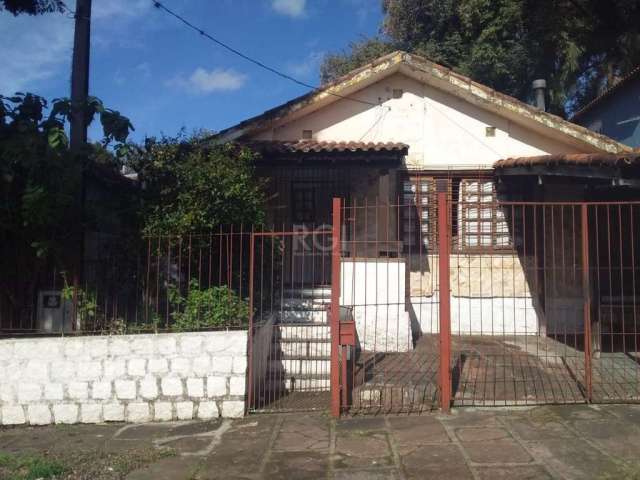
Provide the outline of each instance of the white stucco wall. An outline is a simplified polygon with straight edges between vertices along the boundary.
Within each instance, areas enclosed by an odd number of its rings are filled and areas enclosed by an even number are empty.
[[[497,160],[513,156],[528,156],[549,153],[580,152],[577,148],[564,142],[558,138],[552,138],[533,131],[503,117],[473,105],[459,98],[401,74],[396,73],[355,93],[351,97],[380,105],[374,106],[342,99],[306,116],[287,123],[282,123],[270,130],[258,134],[255,138],[266,140],[301,140],[303,130],[312,130],[314,139],[322,141],[341,141],[402,142],[409,145],[408,164],[430,168],[441,168],[447,166],[466,166],[490,165]],[[495,137],[487,137],[484,129],[489,126],[496,127]],[[393,89],[403,89],[402,98],[392,98]]]
[[[405,260],[383,259],[343,259],[341,263],[341,294],[340,305],[352,308],[360,346],[363,350],[379,352],[404,352],[413,349],[410,317],[406,310],[405,297]]]
[[[244,415],[247,362],[247,331],[230,331],[147,335],[127,335],[107,337],[82,337],[11,339],[0,340],[0,425],[67,423],[98,423],[108,421],[138,422],[236,417]]]

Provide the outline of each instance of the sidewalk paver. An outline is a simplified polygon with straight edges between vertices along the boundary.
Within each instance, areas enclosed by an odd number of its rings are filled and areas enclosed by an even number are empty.
[[[61,461],[69,468],[63,479],[128,480],[190,480],[239,479],[252,480],[275,479],[371,480],[452,479],[495,480],[516,478],[527,480],[624,479],[640,478],[640,406],[628,405],[595,406],[578,405],[509,409],[457,409],[450,415],[360,416],[336,421],[323,413],[250,416],[242,419],[131,425],[119,424],[0,428],[0,452],[10,455],[36,455]],[[5,474],[0,463],[0,477]]]

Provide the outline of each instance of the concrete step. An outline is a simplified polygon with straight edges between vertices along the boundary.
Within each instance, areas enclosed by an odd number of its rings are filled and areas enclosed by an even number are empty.
[[[282,324],[317,323],[328,323],[328,313],[325,308],[319,309],[312,309],[288,309],[278,312],[277,317],[277,323]]]
[[[281,339],[279,340],[274,340],[274,343],[272,347],[272,352],[278,352],[283,358],[324,357],[329,358],[331,351],[331,346],[330,339],[306,339],[302,340],[292,339]]]
[[[301,288],[286,288],[283,292],[283,296],[285,300],[290,299],[329,299],[330,301],[331,295],[331,287],[305,287]]]
[[[310,341],[313,340],[330,340],[330,328],[328,324],[324,323],[310,323],[308,324],[276,324],[273,329],[274,341],[280,341],[281,339],[288,340]]]
[[[365,384],[354,389],[352,397],[352,406],[357,409],[360,408],[379,408],[384,410],[399,411],[421,409],[430,409],[436,404],[437,394],[437,390],[436,385],[426,384],[408,384],[404,385],[390,384],[386,385],[382,384]]]
[[[323,358],[323,359],[302,358],[300,359],[270,359],[268,367],[268,376],[275,378],[279,376],[289,377],[293,375],[309,375],[322,377],[330,375],[330,359]]]
[[[320,377],[316,378],[308,377],[294,376],[292,377],[279,377],[269,379],[266,384],[260,386],[260,390],[268,392],[309,392],[330,391],[330,377]]]

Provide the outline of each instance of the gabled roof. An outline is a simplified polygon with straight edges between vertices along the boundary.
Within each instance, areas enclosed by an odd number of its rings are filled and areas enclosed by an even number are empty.
[[[266,141],[251,141],[244,143],[257,151],[264,153],[359,153],[381,152],[383,153],[396,152],[406,154],[408,150],[409,146],[403,143],[397,142],[368,142],[356,141],[346,142],[324,141],[311,140],[275,141]]]
[[[572,116],[572,121],[578,119],[610,96],[635,79],[640,79],[640,65],[638,65],[625,76],[594,99],[588,103]]]
[[[631,151],[629,147],[601,134],[592,131],[508,96],[422,57],[401,51],[397,51],[384,56],[324,86],[222,131],[214,139],[218,141],[230,141],[247,138],[285,121],[291,121],[309,114],[334,102],[349,97],[358,91],[386,77],[398,72],[441,90],[545,135],[560,135],[569,143],[585,149],[614,153]]]

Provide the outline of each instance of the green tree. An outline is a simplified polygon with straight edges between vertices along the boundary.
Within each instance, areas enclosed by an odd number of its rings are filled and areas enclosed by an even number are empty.
[[[4,9],[15,15],[23,14],[36,15],[52,12],[57,12],[61,13],[65,10],[66,6],[64,2],[60,0],[0,0],[0,12]]]
[[[78,263],[78,239],[92,219],[83,213],[79,202],[83,173],[94,167],[96,148],[89,144],[83,154],[75,157],[69,151],[65,127],[69,120],[70,99],[55,99],[50,106],[45,99],[36,95],[18,93],[11,97],[0,96],[0,273],[0,305],[22,308],[25,298],[30,298],[42,272],[51,269],[63,269]],[[112,145],[121,156],[125,150],[125,142],[132,127],[128,119],[107,108],[96,98],[91,98],[85,107],[91,119],[97,115],[102,123],[104,136],[98,152],[104,167],[117,171],[118,157],[113,153],[105,154],[103,148]],[[105,158],[113,159],[110,163]]]
[[[129,166],[136,171],[143,186],[141,220],[144,233],[180,235],[210,230],[224,224],[257,224],[264,220],[264,195],[260,182],[255,179],[253,168],[254,155],[250,150],[232,145],[206,145],[199,136],[189,138],[170,138],[150,139],[130,157]]]
[[[402,49],[422,55],[452,68],[500,91],[527,101],[531,94],[531,81],[537,78],[546,78],[549,89],[549,110],[567,116],[616,81],[640,62],[640,1],[636,0],[557,0],[553,1],[513,0],[382,0],[384,19],[381,27],[385,37],[362,41],[352,46],[350,52],[328,56],[321,70],[323,80],[330,80],[375,58],[362,53],[398,49]]]

